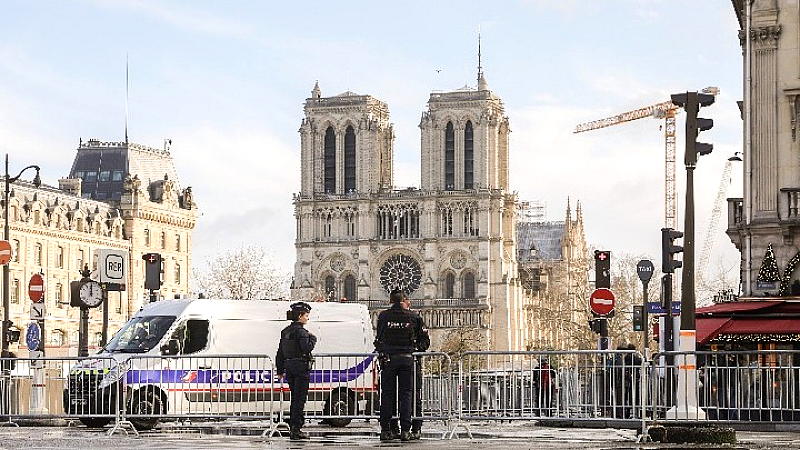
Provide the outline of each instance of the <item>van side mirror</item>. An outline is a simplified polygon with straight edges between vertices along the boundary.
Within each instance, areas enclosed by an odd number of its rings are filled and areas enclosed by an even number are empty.
[[[162,355],[178,355],[180,352],[180,342],[176,339],[169,339],[167,343],[160,348]]]

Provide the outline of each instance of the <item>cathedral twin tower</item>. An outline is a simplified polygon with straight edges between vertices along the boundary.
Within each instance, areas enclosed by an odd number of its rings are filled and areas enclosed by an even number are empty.
[[[465,88],[451,92],[431,93],[421,120],[421,187],[396,190],[393,183],[394,132],[387,104],[371,96],[348,92],[324,98],[317,83],[306,101],[301,126],[301,191],[294,197],[297,253],[292,290],[293,297],[310,300],[359,301],[376,310],[387,305],[388,291],[400,287],[411,297],[414,308],[421,311],[436,344],[441,345],[450,331],[462,329],[478,330],[483,347],[495,349],[519,349],[522,323],[519,289],[513,287],[516,279],[515,242],[515,195],[508,190],[509,125],[501,99],[490,91],[481,72],[477,89]]]

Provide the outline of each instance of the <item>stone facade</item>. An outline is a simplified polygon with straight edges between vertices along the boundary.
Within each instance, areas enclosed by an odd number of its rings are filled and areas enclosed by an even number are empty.
[[[37,188],[31,183],[21,181],[12,184],[9,202],[10,237],[14,258],[10,264],[10,318],[22,332],[28,321],[30,303],[27,293],[28,281],[33,273],[42,273],[45,280],[45,336],[48,355],[75,353],[80,309],[69,306],[70,282],[81,278],[79,272],[85,264],[95,271],[94,250],[105,248],[128,251],[130,258],[126,291],[108,293],[109,315],[109,336],[121,327],[148,299],[148,292],[144,290],[144,267],[142,255],[149,252],[161,253],[164,262],[160,297],[168,299],[189,294],[192,234],[199,213],[189,188],[180,189],[175,174],[168,169],[162,172],[159,179],[140,179],[140,173],[130,171],[141,154],[147,156],[150,171],[172,166],[172,158],[169,152],[129,143],[92,141],[80,144],[70,177],[59,180],[59,188],[43,185]],[[112,167],[97,166],[101,170],[89,169],[93,152],[124,153],[127,163],[119,167],[118,184],[101,200],[94,199],[98,190],[83,191],[84,180],[104,177],[101,172],[115,173]],[[100,343],[102,324],[102,308],[91,309],[89,344],[96,345]],[[76,168],[77,161],[83,157],[86,165]]]
[[[306,101],[301,126],[301,191],[294,196],[297,256],[292,287],[293,299],[366,302],[374,314],[387,305],[389,291],[397,286],[405,290],[430,329],[434,348],[440,348],[468,332],[474,349],[518,350],[530,345],[530,322],[525,313],[526,302],[518,275],[516,227],[517,196],[509,190],[509,123],[501,99],[490,91],[483,74],[479,73],[477,89],[466,87],[452,92],[432,93],[421,119],[421,188],[396,189],[393,184],[394,133],[387,105],[371,96],[348,93],[323,98],[318,83]]]
[[[524,306],[527,335],[525,341],[525,350],[573,350],[586,348],[587,335],[592,336],[587,327],[586,320],[589,314],[587,304],[589,290],[588,273],[590,265],[583,224],[582,207],[578,202],[574,219],[568,204],[564,221],[526,220],[524,212],[517,224],[519,277],[525,300]]]
[[[800,146],[797,130],[800,107],[800,17],[795,1],[759,0],[748,2],[733,0],[741,30],[739,36],[743,51],[745,98],[743,104],[744,132],[743,167],[744,187],[743,198],[728,199],[728,222],[727,233],[741,254],[742,296],[789,295],[800,295],[799,275],[796,269],[800,261],[800,160],[797,156]],[[773,248],[779,271],[779,276],[758,276],[770,244]],[[748,85],[748,75],[752,78]]]

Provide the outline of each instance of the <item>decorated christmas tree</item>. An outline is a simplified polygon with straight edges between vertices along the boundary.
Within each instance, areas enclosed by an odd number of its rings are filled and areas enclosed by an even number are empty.
[[[767,248],[766,253],[764,258],[758,275],[757,280],[761,282],[772,282],[781,281],[776,259],[770,242]]]

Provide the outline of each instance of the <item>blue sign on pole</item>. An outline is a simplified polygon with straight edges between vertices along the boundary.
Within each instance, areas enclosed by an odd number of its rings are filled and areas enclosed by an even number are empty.
[[[41,328],[37,322],[32,322],[27,326],[26,337],[26,343],[29,350],[32,351],[38,350],[41,342]]]
[[[648,302],[648,313],[653,314],[666,314],[666,309],[662,306],[660,302]],[[673,314],[676,315],[680,315],[680,310],[681,302],[673,302],[672,306]]]

